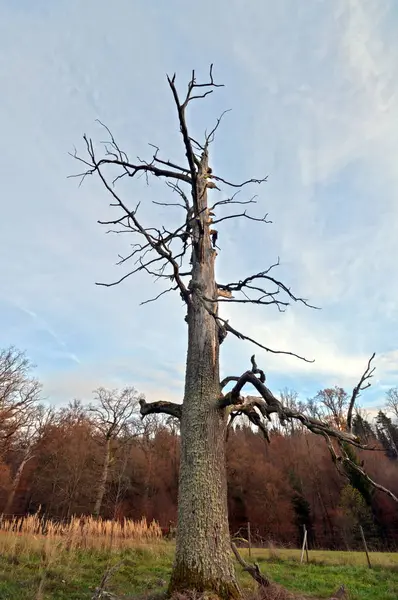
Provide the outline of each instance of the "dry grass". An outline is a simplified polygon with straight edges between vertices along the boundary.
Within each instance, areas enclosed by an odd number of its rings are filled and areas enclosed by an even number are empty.
[[[120,522],[87,517],[83,519],[73,518],[67,523],[44,521],[38,514],[22,518],[15,518],[11,520],[5,520],[0,523],[0,552],[17,557],[20,554],[41,553],[47,563],[54,551],[65,550],[70,551],[83,549],[88,550],[112,550],[119,551],[137,546],[141,544],[160,542],[162,538],[162,533],[159,525],[155,522],[148,524],[146,519],[135,521],[127,519]]]
[[[333,551],[309,550],[309,559],[312,564],[336,566],[367,566],[366,556],[364,552],[355,551],[351,552],[343,551]],[[252,550],[252,555],[255,560],[271,562],[275,563],[280,562],[291,562],[300,563],[301,550],[297,549],[291,549],[277,548],[272,546],[269,548],[264,548],[260,549],[256,548]],[[373,566],[378,567],[398,569],[398,553],[386,552],[370,552],[370,558]],[[247,549],[239,549],[243,556],[247,559],[249,555]],[[304,563],[306,561],[304,556]]]
[[[164,541],[133,542],[126,548],[118,552],[114,545],[110,550],[82,549],[67,550],[64,536],[54,537],[42,536],[36,553],[32,544],[37,535],[6,533],[0,534],[0,540],[8,535],[18,538],[16,544],[7,546],[5,552],[0,551],[0,598],[24,600],[91,600],[105,573],[119,563],[120,567],[106,583],[106,589],[117,597],[151,600],[162,600],[166,582],[170,576],[175,548],[173,543]],[[284,550],[274,549],[271,560],[267,551],[253,549],[252,560],[258,560],[262,571],[274,582],[262,596],[255,591],[256,586],[252,578],[237,564],[237,574],[242,587],[247,593],[246,600],[288,600],[329,598],[343,583],[349,592],[349,600],[398,600],[398,568],[378,566],[372,570],[367,568],[365,559],[360,561],[349,553],[324,553],[310,552],[311,563],[301,565],[296,555],[292,556]],[[248,561],[247,550],[241,549],[242,553]],[[390,554],[388,564],[393,564],[393,558]],[[14,556],[12,548],[17,549]]]

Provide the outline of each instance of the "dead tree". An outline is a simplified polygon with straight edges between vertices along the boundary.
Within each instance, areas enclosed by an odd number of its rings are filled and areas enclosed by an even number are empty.
[[[89,406],[89,414],[99,433],[104,447],[103,461],[97,491],[93,514],[98,517],[100,514],[102,504],[106,489],[109,468],[111,461],[112,441],[121,433],[132,418],[138,407],[138,402],[140,398],[135,389],[131,387],[127,387],[120,391],[116,390],[108,390],[101,387],[94,392],[96,399],[96,403]]]
[[[222,303],[244,303],[271,306],[283,312],[293,301],[310,306],[306,300],[295,295],[275,274],[279,261],[261,271],[230,282],[222,282],[216,277],[215,266],[218,244],[222,242],[221,228],[232,219],[245,219],[261,225],[269,222],[266,216],[254,216],[247,211],[256,200],[242,198],[236,194],[247,186],[265,183],[266,177],[236,183],[228,181],[212,171],[209,151],[222,117],[217,119],[213,128],[198,141],[188,126],[187,113],[192,104],[210,95],[219,85],[215,83],[211,66],[207,83],[198,83],[194,72],[182,97],[177,89],[175,75],[167,79],[174,102],[186,161],[182,165],[163,156],[155,145],[150,159],[130,160],[125,151],[120,148],[109,129],[105,127],[109,139],[99,152],[90,137],[84,136],[86,152],[82,157],[75,152],[73,156],[83,165],[82,181],[89,175],[97,175],[109,193],[115,212],[114,220],[98,221],[114,233],[129,232],[134,240],[128,255],[120,257],[119,265],[131,267],[116,281],[99,285],[112,286],[143,270],[166,285],[152,301],[174,290],[185,303],[188,340],[184,397],[181,405],[165,402],[141,403],[141,415],[163,413],[181,419],[181,453],[179,487],[178,525],[175,560],[169,587],[169,593],[188,590],[208,591],[221,598],[240,598],[241,594],[235,575],[228,528],[225,443],[228,422],[238,414],[244,415],[267,436],[267,423],[273,413],[283,422],[294,419],[313,432],[323,436],[331,449],[336,462],[350,459],[334,450],[344,441],[360,447],[360,441],[350,431],[338,431],[326,423],[283,405],[265,385],[265,374],[257,365],[253,356],[251,369],[239,376],[229,376],[220,382],[219,367],[220,346],[228,334],[247,341],[266,351],[301,358],[293,351],[275,349],[237,329],[219,310]],[[143,174],[148,180],[152,177],[162,180],[174,193],[177,200],[154,202],[181,210],[182,217],[172,229],[156,223],[144,224],[139,212],[140,202],[131,207],[121,194],[120,179],[135,179]],[[242,390],[248,383],[256,388],[258,396],[242,396]],[[226,385],[234,382],[232,389],[226,393]],[[220,188],[235,192],[224,195]],[[115,177],[115,167],[120,169]]]

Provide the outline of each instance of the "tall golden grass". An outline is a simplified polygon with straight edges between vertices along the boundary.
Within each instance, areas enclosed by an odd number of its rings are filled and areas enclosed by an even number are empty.
[[[138,521],[127,519],[120,522],[89,517],[79,518],[73,518],[64,523],[44,520],[39,514],[0,521],[0,552],[14,555],[39,551],[47,554],[49,549],[68,550],[68,551],[81,549],[98,550],[121,550],[144,544],[159,542],[162,537],[162,532],[158,523],[154,521],[148,524],[145,518]]]

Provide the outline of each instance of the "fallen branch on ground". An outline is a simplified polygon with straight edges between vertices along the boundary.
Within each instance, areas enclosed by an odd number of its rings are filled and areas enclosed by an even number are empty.
[[[249,573],[258,584],[260,588],[264,588],[270,586],[270,580],[266,576],[261,573],[258,563],[250,564],[248,563],[241,557],[235,544],[232,540],[231,542],[231,547],[234,554],[237,560],[244,570]]]
[[[102,578],[100,585],[95,589],[95,593],[92,597],[92,600],[117,600],[117,596],[110,593],[105,590],[105,587],[108,582],[110,578],[122,565],[124,561],[121,561],[107,569]]]

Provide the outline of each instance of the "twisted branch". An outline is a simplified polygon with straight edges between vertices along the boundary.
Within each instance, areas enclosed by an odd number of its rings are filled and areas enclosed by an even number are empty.
[[[377,448],[370,447],[361,443],[360,439],[352,433],[350,428],[346,431],[337,430],[324,421],[310,417],[298,411],[284,406],[264,384],[265,378],[264,372],[258,368],[254,356],[251,357],[252,369],[244,373],[238,378],[234,376],[225,378],[221,383],[222,388],[231,381],[237,382],[230,392],[220,397],[218,405],[220,408],[233,407],[233,411],[248,416],[249,420],[259,428],[265,436],[264,430],[265,426],[260,417],[270,420],[271,414],[277,414],[281,424],[293,419],[300,421],[308,430],[324,437],[333,461],[337,467],[345,464],[362,476],[375,488],[386,494],[397,503],[398,498],[389,490],[372,479],[363,468],[351,460],[344,448],[344,444],[349,444],[363,450],[377,450]],[[375,355],[373,354],[369,361],[366,369],[353,391],[357,390],[354,400],[358,397],[360,391],[367,388],[370,384],[363,385],[366,380],[373,375],[374,369],[369,367]],[[246,384],[251,384],[259,392],[260,396],[241,396],[241,393]],[[338,455],[332,443],[332,438],[336,441],[340,451],[340,455]],[[339,469],[342,474],[348,476],[343,470]],[[350,402],[351,413],[354,406]],[[257,415],[254,419],[253,412]]]

